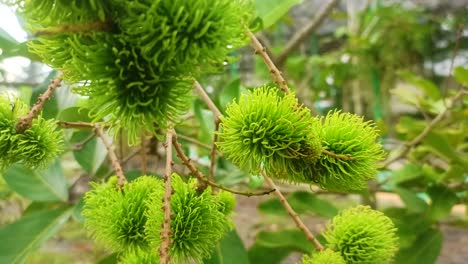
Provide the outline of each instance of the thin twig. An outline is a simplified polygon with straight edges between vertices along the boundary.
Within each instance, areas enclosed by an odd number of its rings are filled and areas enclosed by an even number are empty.
[[[278,198],[283,206],[296,224],[298,228],[302,230],[304,233],[307,239],[308,240],[313,243],[314,247],[318,250],[321,251],[325,249],[321,244],[311,232],[305,225],[299,217],[299,216],[290,205],[271,178],[268,176],[264,170],[261,170],[261,173],[270,187],[275,190],[275,193]]]
[[[141,171],[142,175],[146,175],[147,171],[147,154],[146,139],[144,135],[142,135],[141,138],[141,153],[140,151],[141,159]]]
[[[211,146],[203,143],[197,140],[187,136],[179,134],[178,137],[179,138],[193,144],[206,149],[209,150],[211,150]]]
[[[101,127],[98,125],[96,125],[95,128],[96,133],[101,140],[105,146],[108,152],[108,155],[111,162],[111,164],[119,180],[118,184],[120,187],[124,185],[127,181],[124,175],[123,170],[115,153],[113,147],[107,139],[104,134]]]
[[[82,150],[84,146],[92,140],[96,135],[95,133],[91,133],[87,138],[80,142],[74,144],[73,148],[72,149],[72,150],[77,151]]]
[[[281,73],[275,65],[274,63],[268,55],[265,48],[256,37],[248,28],[249,27],[245,26],[245,29],[252,41],[251,44],[254,49],[256,54],[257,54],[261,57],[268,68],[270,73],[273,77],[275,82],[276,83],[280,86],[281,90],[286,93],[289,93],[289,89],[287,84]]]
[[[339,1],[340,0],[332,0],[323,6],[323,7],[313,19],[298,32],[294,35],[286,45],[286,47],[282,50],[281,54],[277,57],[276,64],[278,67],[282,68],[288,57],[297,47],[309,37],[311,33],[315,31],[322,23]]]
[[[160,234],[162,241],[159,249],[160,257],[160,264],[168,264],[170,258],[169,254],[169,250],[171,245],[171,241],[170,237],[171,233],[170,223],[171,219],[171,196],[172,192],[171,181],[172,167],[173,163],[172,158],[172,146],[173,138],[175,131],[171,128],[167,130],[166,139],[166,146],[165,144],[166,152],[166,163],[164,180],[165,182],[165,193],[164,193],[162,210],[164,211],[164,218],[162,226],[162,230]]]
[[[407,142],[403,145],[401,149],[397,155],[390,158],[383,163],[381,167],[388,167],[392,163],[406,156],[412,148],[422,142],[429,133],[442,121],[445,116],[451,109],[455,104],[455,102],[459,100],[464,95],[468,92],[462,88],[455,95],[448,100],[446,108],[435,117],[424,129],[421,133],[417,135],[414,139],[409,142]]]
[[[34,32],[34,37],[45,36],[53,36],[59,34],[85,33],[100,31],[110,31],[111,27],[110,23],[106,22],[99,21],[95,21],[90,23],[84,24],[66,24],[48,28]]]
[[[123,167],[124,167],[126,163],[136,156],[141,152],[141,148],[139,149],[134,151],[124,158],[121,159],[120,165]],[[110,177],[113,173],[115,171],[111,170],[105,175],[104,179]]]
[[[194,83],[194,87],[199,94],[201,98],[213,113],[215,122],[219,119],[220,116],[222,115],[220,111],[216,106],[202,87],[199,82],[195,80]]]
[[[214,182],[215,180],[216,159],[216,152],[217,146],[216,148],[216,143],[218,140],[218,131],[220,123],[220,121],[219,119],[214,121],[215,125],[214,132],[213,141],[210,153],[210,164],[209,175],[209,179]]]
[[[39,96],[37,101],[35,104],[25,116],[21,117],[20,118],[17,124],[16,129],[18,133],[22,133],[30,127],[33,119],[37,117],[42,109],[45,102],[46,101],[52,96],[55,90],[61,86],[62,78],[60,77],[55,78],[57,79],[52,80],[47,89],[43,94]]]
[[[57,120],[57,125],[62,127],[65,128],[69,128],[86,129],[95,129],[96,125],[96,124],[85,122],[73,122],[63,121],[59,120],[58,122]]]
[[[337,154],[333,152],[329,151],[325,149],[322,149],[321,152],[327,155],[338,159],[349,160],[353,160],[353,158],[348,155],[342,154]]]
[[[238,191],[228,188],[216,183],[209,180],[194,166],[190,159],[185,154],[180,143],[177,140],[177,134],[174,133],[173,140],[173,144],[178,156],[182,161],[183,164],[191,171],[192,175],[196,177],[200,181],[213,187],[232,193],[249,197],[252,196],[258,196],[267,195],[273,192],[275,190],[270,190],[262,192],[257,193],[251,192],[246,192]]]

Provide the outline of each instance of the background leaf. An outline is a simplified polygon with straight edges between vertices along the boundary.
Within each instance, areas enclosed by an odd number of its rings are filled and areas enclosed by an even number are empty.
[[[442,245],[443,238],[442,233],[438,230],[430,229],[419,236],[417,240],[411,247],[402,249],[398,252],[394,262],[397,264],[430,264],[435,263],[440,252]]]
[[[0,228],[0,236],[3,240],[0,244],[0,263],[7,263],[11,264],[22,263],[24,258],[32,251],[40,247],[44,242],[55,234],[67,220],[70,217],[71,211],[70,207],[62,206],[62,207],[46,210],[42,210],[24,216],[16,222]]]
[[[219,242],[214,251],[211,255],[211,258],[204,261],[205,264],[250,264],[248,257],[247,252],[241,240],[235,229],[225,234],[223,239]]]
[[[255,6],[256,13],[263,21],[263,28],[267,28],[273,25],[287,13],[291,7],[301,2],[301,0],[255,0]]]
[[[4,174],[4,179],[14,191],[28,199],[35,201],[68,201],[68,186],[61,167],[60,161],[56,160],[54,164],[47,169],[42,171],[29,169],[22,165],[16,164],[12,165]]]

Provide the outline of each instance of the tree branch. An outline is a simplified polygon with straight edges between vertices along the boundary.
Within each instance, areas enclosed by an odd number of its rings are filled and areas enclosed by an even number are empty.
[[[191,171],[192,175],[196,177],[201,182],[216,188],[232,193],[249,197],[252,196],[258,196],[267,195],[273,192],[275,190],[270,190],[262,192],[257,193],[249,192],[244,192],[233,190],[216,183],[209,180],[192,164],[191,160],[187,157],[183,151],[181,144],[177,140],[177,135],[174,131],[173,144],[178,156],[182,161],[183,164]]]
[[[381,166],[386,167],[392,163],[406,156],[412,148],[422,142],[429,133],[442,121],[445,116],[453,107],[457,101],[464,96],[468,92],[462,88],[455,95],[448,100],[446,108],[441,112],[425,127],[423,131],[412,140],[410,142],[406,142],[402,147],[399,153],[395,156],[390,158],[383,163]]]
[[[289,93],[289,89],[287,84],[281,73],[275,65],[274,63],[268,55],[265,48],[256,37],[248,28],[249,27],[245,26],[245,29],[248,35],[251,39],[252,40],[251,44],[254,49],[256,54],[257,54],[261,57],[268,68],[270,73],[273,77],[274,81],[280,86],[281,90],[285,93]]]
[[[281,54],[277,57],[276,62],[278,67],[282,68],[288,57],[301,43],[305,41],[308,36],[318,28],[333,9],[337,4],[339,0],[330,0],[327,4],[323,6],[323,7],[313,19],[298,32],[294,35],[286,45]]]
[[[297,227],[303,231],[308,241],[312,242],[314,246],[317,250],[321,251],[325,249],[321,244],[311,232],[305,225],[283,195],[278,188],[271,178],[270,178],[262,168],[261,172],[267,183],[271,188],[275,190],[275,194],[278,198],[281,203],[293,220],[296,223]]]
[[[118,183],[119,187],[123,186],[127,181],[124,175],[123,170],[115,153],[112,146],[105,136],[103,132],[101,127],[98,125],[96,125],[95,128],[96,133],[98,137],[100,137],[108,152],[108,155],[117,177],[118,177],[119,181]]]
[[[18,133],[22,133],[30,127],[33,119],[37,117],[42,109],[45,102],[46,101],[52,96],[55,90],[61,86],[62,78],[60,77],[55,78],[57,79],[52,80],[47,89],[43,94],[39,96],[37,101],[33,107],[30,110],[27,115],[24,116],[20,118],[17,124],[16,129]]]
[[[164,180],[165,182],[165,191],[163,199],[163,204],[162,209],[164,212],[163,228],[160,234],[162,240],[161,245],[159,249],[160,257],[161,257],[160,262],[162,264],[168,264],[170,258],[169,254],[169,250],[171,245],[171,241],[170,237],[171,233],[170,223],[171,219],[171,196],[172,192],[171,181],[172,167],[173,163],[172,158],[172,146],[173,138],[175,131],[171,128],[167,130],[165,149],[166,147],[166,163]]]
[[[95,129],[96,125],[91,123],[83,122],[71,122],[63,121],[59,120],[58,122],[57,120],[57,125],[62,127],[65,128],[69,128],[86,129]]]
[[[202,87],[199,82],[195,80],[194,83],[194,87],[199,94],[201,98],[212,112],[213,112],[215,122],[218,122],[216,121],[220,119],[218,118],[222,115],[220,111]]]

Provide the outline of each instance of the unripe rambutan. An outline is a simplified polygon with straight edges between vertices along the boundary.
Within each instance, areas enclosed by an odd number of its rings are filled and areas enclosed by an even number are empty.
[[[386,216],[381,212],[372,209],[368,206],[357,206],[343,211],[332,219],[323,235],[327,242],[327,247],[335,251],[340,253],[347,263],[374,264],[379,264],[390,263],[398,248],[397,243],[396,229],[391,219]]]
[[[378,133],[376,127],[370,122],[365,122],[362,117],[348,113],[342,113],[339,111],[331,111],[319,122],[315,122],[316,126],[320,126],[320,136],[323,148],[335,154],[347,156],[348,158],[334,157],[330,155],[322,155],[313,167],[315,175],[314,179],[319,186],[324,189],[334,191],[344,191],[342,192],[361,190],[365,188],[367,181],[375,176],[377,172],[377,162],[383,158],[384,154],[381,144],[377,142]]]
[[[136,248],[138,249],[128,251],[124,253],[124,255],[119,259],[118,263],[121,264],[159,264],[160,262],[160,258],[156,250],[149,249],[147,250],[143,250],[139,248]]]
[[[320,140],[317,136],[309,110],[298,103],[293,93],[281,95],[278,89],[265,86],[241,95],[239,101],[231,103],[226,110],[226,116],[221,116],[221,121],[218,146],[221,152],[236,165],[252,172],[257,173],[262,165],[272,177],[278,177],[285,180],[302,182],[307,180],[302,175],[293,173],[297,168],[293,163],[303,160],[312,163],[320,156],[321,151]]]

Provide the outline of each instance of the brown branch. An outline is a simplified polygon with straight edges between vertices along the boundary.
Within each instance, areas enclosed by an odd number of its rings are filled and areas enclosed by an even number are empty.
[[[261,57],[268,68],[270,73],[273,77],[275,82],[276,83],[280,86],[281,90],[286,93],[289,93],[289,89],[287,84],[281,73],[275,65],[274,63],[268,55],[265,48],[256,37],[248,28],[249,27],[245,26],[245,29],[248,35],[251,39],[252,40],[251,44],[254,49],[255,49],[255,53],[259,55]]]
[[[140,152],[141,154],[141,148],[137,150],[136,150],[133,152],[129,154],[129,155],[122,159],[121,160],[120,164],[122,167],[133,158],[139,154]],[[113,170],[109,171],[104,178],[108,178],[109,177],[113,174]]]
[[[65,128],[69,128],[86,129],[95,129],[96,125],[91,123],[85,122],[71,122],[63,121],[59,120],[58,122],[57,120],[57,125],[62,127]]]
[[[217,146],[216,148],[216,143],[218,139],[218,131],[220,123],[220,122],[219,118],[218,120],[215,120],[215,125],[214,132],[213,141],[210,153],[210,161],[209,178],[211,181],[215,181],[215,177],[216,161],[216,152]]]
[[[18,133],[22,133],[30,127],[33,119],[37,117],[42,109],[45,102],[46,101],[52,96],[55,90],[61,86],[62,78],[60,77],[55,78],[57,79],[52,80],[47,89],[43,94],[39,96],[37,101],[35,104],[25,116],[21,117],[20,118],[16,126],[16,129]]]
[[[215,122],[218,122],[216,121],[220,119],[218,118],[222,115],[220,111],[202,87],[199,82],[195,80],[194,83],[194,87],[199,94],[201,98],[212,112],[213,112]]]
[[[169,254],[169,250],[171,245],[171,241],[170,237],[171,233],[170,223],[171,219],[171,196],[172,192],[171,181],[172,167],[173,163],[172,158],[172,146],[173,138],[175,131],[171,128],[167,130],[166,139],[166,146],[165,144],[166,152],[166,163],[164,180],[165,182],[165,193],[164,193],[162,210],[164,211],[164,218],[162,226],[162,230],[160,234],[162,241],[159,249],[160,257],[161,257],[160,262],[162,264],[168,264],[170,258]]]
[[[337,0],[331,0],[326,4],[324,5],[313,19],[298,32],[294,35],[286,45],[286,46],[281,53],[277,58],[275,62],[281,68],[283,67],[288,57],[293,51],[297,49],[297,47],[309,37],[311,33],[315,31],[323,22],[339,1]]]
[[[140,153],[141,157],[141,173],[142,175],[146,175],[147,171],[147,154],[146,139],[144,135],[142,135],[141,138],[141,149]]]
[[[351,156],[343,154],[337,154],[333,152],[329,151],[325,149],[322,149],[321,152],[327,155],[338,159],[349,160],[353,160],[353,158]]]
[[[275,190],[275,194],[278,198],[283,206],[296,224],[298,228],[302,230],[304,233],[308,241],[312,242],[314,246],[317,250],[321,251],[325,249],[321,244],[311,232],[305,225],[299,217],[299,216],[290,205],[271,178],[268,176],[264,170],[261,170],[261,173],[270,187]]]
[[[100,31],[110,31],[111,27],[110,22],[95,21],[90,23],[84,24],[68,24],[60,25],[55,27],[51,27],[36,31],[34,34],[35,37],[46,36],[53,36],[59,34],[85,33]]]
[[[92,140],[96,135],[95,133],[91,133],[89,136],[82,141],[74,144],[74,147],[73,145],[72,150],[77,151],[82,150],[84,146]]]
[[[428,134],[442,121],[445,116],[453,107],[457,101],[464,96],[468,92],[462,88],[455,95],[448,100],[446,108],[435,117],[424,129],[421,133],[417,135],[414,139],[409,142],[406,142],[402,147],[400,151],[397,155],[390,158],[383,163],[381,167],[386,167],[392,163],[404,157],[408,154],[411,149],[423,141]]]
[[[123,170],[120,164],[117,156],[114,151],[112,146],[105,136],[103,132],[101,127],[99,125],[95,125],[95,130],[97,135],[101,140],[105,146],[108,152],[108,155],[111,162],[111,164],[119,180],[118,185],[120,187],[124,185],[127,181],[124,175]]]
[[[173,144],[178,156],[182,161],[183,164],[191,171],[192,175],[196,177],[200,181],[213,187],[232,193],[249,197],[252,196],[258,196],[267,195],[271,193],[276,190],[270,190],[262,192],[257,193],[251,192],[244,192],[238,191],[228,188],[216,183],[209,180],[196,168],[188,157],[184,154],[181,144],[177,140],[177,134],[174,133],[173,140]]]

